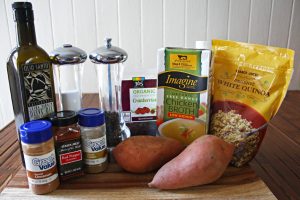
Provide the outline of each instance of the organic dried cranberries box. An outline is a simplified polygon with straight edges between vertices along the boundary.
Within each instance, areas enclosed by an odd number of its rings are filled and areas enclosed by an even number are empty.
[[[197,138],[208,133],[209,107],[209,73],[211,54],[210,50],[175,48],[164,48],[158,50],[157,64],[158,66],[158,80],[157,103],[157,122],[159,134],[168,137],[174,138],[182,142],[187,145]]]
[[[156,107],[157,89],[156,87],[157,83],[157,79],[148,79],[144,77],[132,77],[132,80],[122,80],[122,101],[123,117],[127,127],[130,128],[131,136],[140,135],[157,135],[156,116]]]

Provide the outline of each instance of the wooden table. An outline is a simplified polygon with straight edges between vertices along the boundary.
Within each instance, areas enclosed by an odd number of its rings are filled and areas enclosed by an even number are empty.
[[[116,199],[120,198],[125,199],[205,199],[267,199],[277,199],[268,188],[249,166],[240,169],[231,167],[227,169],[223,177],[213,184],[185,189],[169,191],[160,191],[156,189],[148,188],[147,184],[152,180],[154,173],[142,174],[133,174],[125,172],[115,164],[110,164],[108,169],[104,173],[93,175],[89,174],[80,178],[74,179],[62,184],[59,189],[48,195],[39,196],[31,194],[31,192],[28,188],[26,173],[24,169],[19,170],[18,172],[1,194],[1,197],[8,200],[14,200],[19,198],[24,200],[37,198],[40,199],[51,199],[56,196],[59,199]]]
[[[65,183],[60,186],[60,189],[50,194],[41,196],[32,195],[28,188],[26,178],[25,171],[20,168],[20,162],[18,148],[15,137],[14,125],[12,124],[0,132],[0,150],[0,190],[5,187],[0,196],[1,199],[51,199],[55,198],[60,199],[116,199],[120,198],[125,199],[217,199],[276,199],[275,196],[279,199],[300,199],[300,120],[300,92],[289,92],[278,114],[272,121],[270,125],[265,139],[256,158],[247,166],[241,169],[229,167],[221,179],[212,184],[180,190],[168,191],[161,191],[147,187],[147,183],[152,179],[153,174],[137,175],[123,172],[116,164],[111,164],[105,173],[94,175],[88,175]],[[84,98],[85,106],[95,107],[98,104],[97,95],[86,95]]]

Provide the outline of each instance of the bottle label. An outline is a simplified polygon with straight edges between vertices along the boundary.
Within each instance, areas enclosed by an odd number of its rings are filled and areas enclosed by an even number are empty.
[[[25,111],[28,116],[30,121],[42,118],[49,114],[54,112],[54,88],[52,84],[53,77],[52,76],[53,72],[52,72],[50,63],[40,63],[36,64],[29,64],[21,66],[21,71],[22,75],[21,76],[23,80],[21,84],[23,87],[24,101],[25,107]]]
[[[107,145],[106,136],[101,137],[96,139],[83,139],[82,141],[83,145],[84,157],[85,157],[84,161],[86,165],[97,165],[103,163],[107,160]]]
[[[51,182],[57,178],[58,176],[56,165],[55,151],[53,149],[52,151],[46,154],[39,156],[31,156],[24,154],[24,158],[27,172],[28,180],[29,184],[38,184],[36,185],[46,184]]]

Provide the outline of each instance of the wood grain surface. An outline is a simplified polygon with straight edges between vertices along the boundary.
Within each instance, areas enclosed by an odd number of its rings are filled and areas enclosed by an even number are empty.
[[[108,169],[104,172],[99,174],[88,174],[82,177],[65,182],[60,185],[59,189],[54,192],[47,195],[38,196],[32,194],[28,187],[26,173],[24,169],[20,169],[1,194],[1,199],[15,199],[22,198],[23,200],[36,198],[41,199],[97,199],[116,199],[120,198],[125,199],[201,199],[199,198],[208,199],[277,199],[259,177],[255,173],[250,166],[239,168],[229,167],[221,178],[216,182],[212,184],[184,189],[178,190],[172,190],[162,191],[152,188],[148,188],[147,184],[152,180],[154,173],[142,174],[125,173],[117,164],[114,163],[109,165]]]
[[[122,176],[130,177],[134,183],[130,188],[134,188],[130,193],[134,194],[139,200],[138,195],[152,195],[152,198],[176,199],[175,194],[179,197],[190,198],[197,198],[193,192],[197,191],[202,193],[204,199],[222,198],[229,199],[264,199],[268,198],[269,190],[265,191],[267,186],[278,199],[300,199],[300,105],[300,91],[289,91],[277,115],[272,119],[268,128],[266,136],[256,157],[250,164],[251,168],[255,171],[258,176],[249,168],[244,169],[242,177],[233,175],[233,173],[241,173],[230,168],[226,172],[224,177],[214,184],[190,189],[187,196],[186,190],[170,191],[159,192],[154,189],[146,189],[146,180],[149,181],[152,175],[146,175],[142,177],[142,181],[132,175],[120,175],[119,172],[114,172],[117,176],[110,180],[110,178],[105,179],[101,174],[97,175],[97,180],[107,181],[106,184],[112,186],[112,180],[117,180]],[[27,183],[22,170],[12,179],[21,167],[14,122],[4,129],[0,131],[0,192],[4,189],[10,180],[12,180],[8,187],[1,194],[0,198],[11,199],[38,199],[42,196],[33,196],[27,189]],[[102,187],[95,189],[70,190],[63,184],[60,189],[43,198],[52,198],[62,194],[71,199],[82,199],[87,193],[91,199],[110,197],[118,198],[121,193],[126,193],[127,189],[123,187],[125,183],[119,182],[117,188]],[[98,97],[94,94],[89,95],[84,95],[84,107],[98,107]],[[220,184],[227,184],[226,190],[235,192],[230,194],[221,194]],[[74,187],[78,187],[78,185],[83,179],[77,179],[72,183]],[[228,182],[230,180],[235,181],[235,179],[244,183],[238,185]],[[90,185],[86,184],[83,188],[89,188]],[[254,182],[244,182],[248,179]],[[110,170],[115,167],[110,166]],[[267,194],[267,196],[262,196],[262,194]],[[159,197],[154,195],[160,195]]]

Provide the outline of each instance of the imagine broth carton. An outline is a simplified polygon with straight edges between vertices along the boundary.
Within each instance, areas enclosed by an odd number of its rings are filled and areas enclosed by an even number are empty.
[[[158,50],[157,65],[158,63],[158,80],[157,103],[157,123],[160,136],[161,135],[174,138],[182,142],[187,145],[197,138],[208,133],[209,107],[210,98],[209,89],[209,74],[211,54],[211,50],[176,48],[163,48]]]

